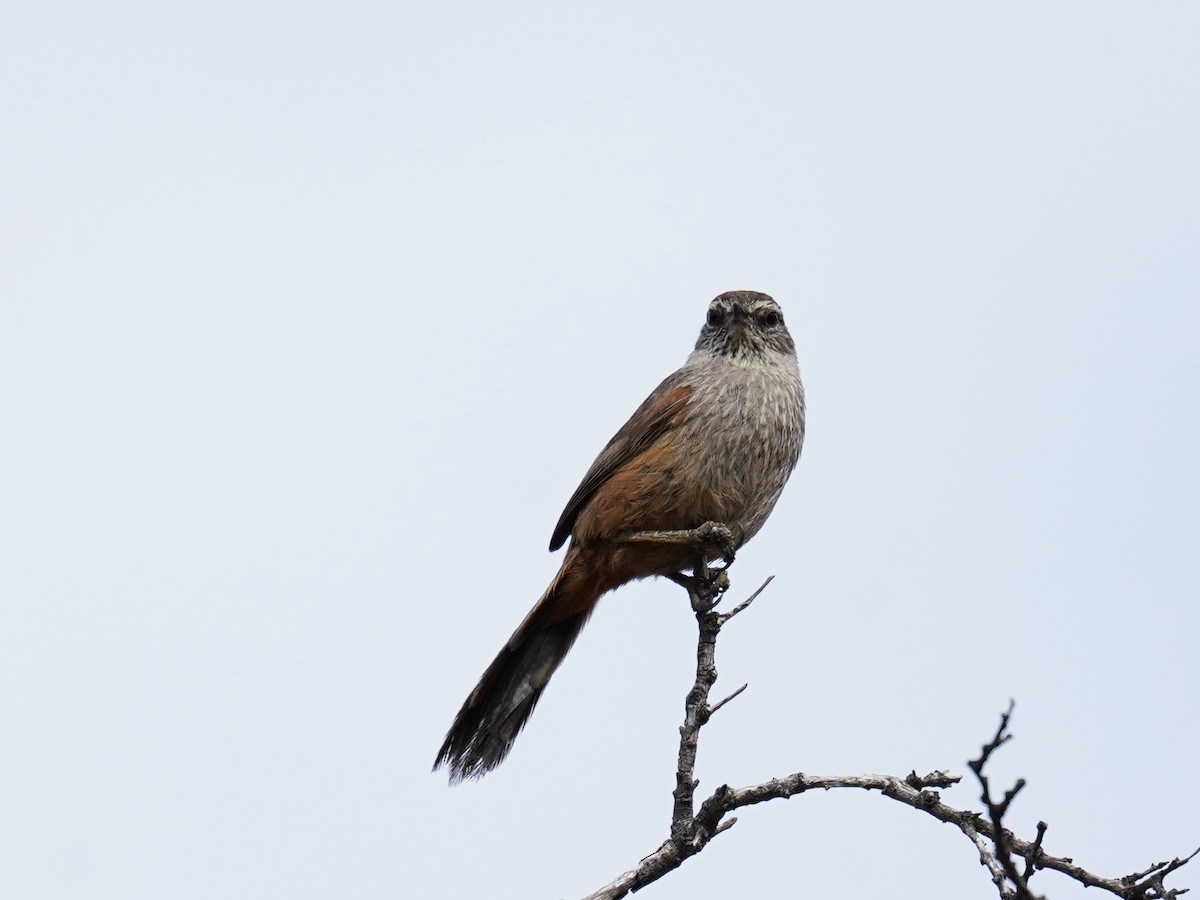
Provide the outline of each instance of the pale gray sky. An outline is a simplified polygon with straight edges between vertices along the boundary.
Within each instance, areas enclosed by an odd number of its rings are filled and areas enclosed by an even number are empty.
[[[0,896],[18,898],[560,898],[588,893],[655,849],[667,833],[676,731],[692,666],[693,620],[677,587],[635,585],[606,598],[503,768],[453,791],[427,769],[459,702],[558,567],[544,547],[565,500],[610,433],[691,348],[710,297],[731,287],[769,291],[785,306],[810,393],[809,445],[775,515],[732,569],[739,597],[772,572],[777,583],[721,640],[719,689],[752,686],[708,728],[700,753],[702,790],[784,774],[964,770],[1011,696],[1018,714],[993,774],[1030,781],[1010,821],[1024,835],[1048,820],[1047,849],[1118,876],[1199,845],[1196,705],[1200,276],[1200,12],[1194,3],[538,4],[17,2],[0,21],[0,680]],[[963,836],[877,796],[827,794],[747,810],[734,830],[645,896],[995,897]],[[1049,873],[1034,885],[1058,900],[1084,893]],[[978,790],[965,784],[945,799],[968,807]]]

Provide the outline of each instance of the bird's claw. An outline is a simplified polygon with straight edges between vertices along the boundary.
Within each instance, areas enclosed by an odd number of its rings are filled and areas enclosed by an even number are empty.
[[[725,561],[725,569],[734,562],[739,541],[732,528],[722,523],[709,521],[704,523],[694,530],[694,534],[701,550],[705,553],[705,568],[709,558],[719,558]]]
[[[707,612],[713,609],[730,586],[730,580],[725,568],[710,569],[705,567],[696,575],[687,575],[681,572],[666,577],[688,590],[693,610],[698,613]]]

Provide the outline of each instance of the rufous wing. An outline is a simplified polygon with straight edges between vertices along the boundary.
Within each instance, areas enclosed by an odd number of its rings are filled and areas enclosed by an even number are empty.
[[[687,375],[681,370],[667,377],[638,408],[624,425],[620,428],[594,461],[568,502],[557,523],[550,541],[549,549],[554,552],[563,545],[569,536],[582,509],[600,487],[624,464],[643,452],[682,420],[692,388],[687,382]]]

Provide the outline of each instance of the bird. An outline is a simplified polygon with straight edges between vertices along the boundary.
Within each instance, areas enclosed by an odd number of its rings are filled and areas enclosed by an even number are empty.
[[[778,303],[767,294],[748,290],[725,291],[710,302],[695,347],[682,366],[659,384],[599,453],[565,506],[549,540],[552,553],[570,541],[559,571],[478,681],[457,714],[437,754],[433,769],[447,768],[451,785],[483,776],[501,764],[602,596],[628,582],[657,575],[681,581],[697,560],[697,528],[713,525],[699,540],[718,534],[719,556],[731,563],[734,553],[760,530],[774,507],[800,457],[805,433],[805,395],[794,344]]]

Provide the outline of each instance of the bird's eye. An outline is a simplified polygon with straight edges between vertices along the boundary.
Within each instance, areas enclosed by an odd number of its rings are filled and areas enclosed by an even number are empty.
[[[768,311],[760,315],[760,321],[765,327],[772,328],[776,327],[781,323],[782,319],[781,315],[777,312],[773,311]]]
[[[724,317],[723,313],[718,308],[710,308],[707,314],[707,324],[711,327],[716,327],[722,324]]]

